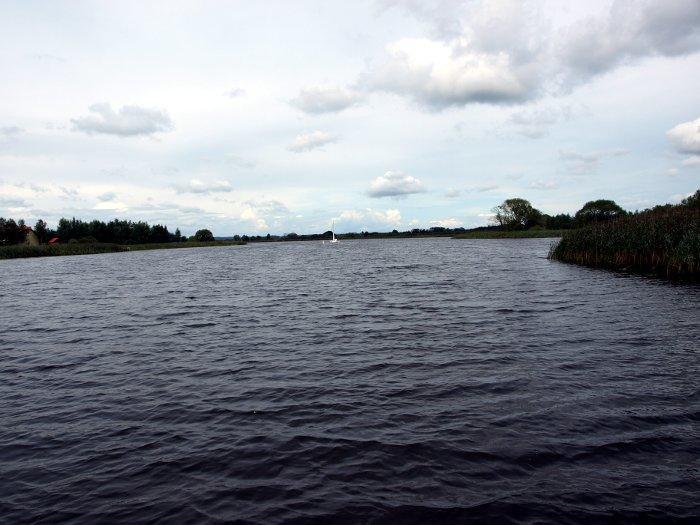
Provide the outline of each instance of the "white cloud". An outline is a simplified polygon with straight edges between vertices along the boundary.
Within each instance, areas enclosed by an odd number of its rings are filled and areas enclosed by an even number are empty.
[[[367,208],[363,210],[345,210],[341,212],[339,216],[335,218],[336,222],[347,230],[370,229],[384,228],[388,227],[397,228],[401,225],[402,219],[399,209],[388,209],[384,211]]]
[[[298,135],[293,143],[289,145],[287,149],[293,152],[298,153],[321,148],[326,145],[336,142],[338,140],[337,136],[321,131],[312,132]]]
[[[449,42],[436,41],[424,38],[404,38],[386,46],[387,59],[380,65],[369,72],[365,80],[370,89],[385,91],[408,97],[421,106],[435,110],[477,102],[504,104],[521,102],[533,96],[534,82],[529,68],[521,68],[512,63],[510,56],[505,52],[489,53],[477,52],[470,48],[468,40],[460,39]]]
[[[462,221],[454,218],[446,218],[448,219],[434,220],[430,221],[430,225],[434,227],[455,228],[462,226]]]
[[[575,174],[582,174],[595,171],[599,166],[602,159],[606,158],[617,157],[625,155],[630,152],[623,149],[612,149],[610,150],[595,151],[588,153],[580,153],[575,151],[565,150],[560,150],[559,155],[560,159],[566,163],[568,170]]]
[[[191,179],[187,184],[177,184],[173,186],[177,193],[209,194],[213,193],[232,192],[233,188],[230,182],[224,180],[220,181],[205,182],[198,179]]]
[[[403,197],[412,194],[424,192],[426,191],[421,181],[413,177],[398,171],[387,171],[384,175],[380,175],[373,180],[367,193],[371,197],[379,198],[384,197]]]
[[[224,95],[230,98],[237,98],[245,95],[247,93],[244,89],[236,87],[231,89],[224,93]]]
[[[687,158],[682,161],[682,165],[688,167],[700,166],[700,155],[698,156],[692,156]]]
[[[700,117],[695,120],[679,124],[667,132],[667,137],[673,144],[679,153],[696,155],[700,155]]]
[[[296,98],[292,99],[290,103],[302,111],[309,114],[318,114],[339,112],[359,103],[360,99],[360,95],[356,92],[337,86],[316,86],[302,89]]]
[[[700,50],[700,3],[696,0],[646,0],[640,1],[614,0],[606,11],[598,16],[578,17],[574,23],[564,22],[555,28],[551,23],[561,9],[548,9],[540,3],[511,0],[465,2],[445,0],[433,2],[383,0],[384,5],[401,7],[433,27],[432,38],[404,38],[387,45],[385,60],[368,71],[363,80],[370,89],[387,91],[404,96],[432,110],[475,103],[510,104],[536,99],[543,93],[563,93],[619,66],[652,56],[682,56]],[[545,126],[525,126],[518,131],[525,136],[538,138],[546,134]]]
[[[445,193],[444,196],[447,198],[456,198],[460,196],[460,190],[452,188],[448,188]]]
[[[118,112],[114,111],[109,103],[92,104],[89,109],[92,114],[71,120],[74,131],[80,131],[89,134],[107,134],[125,137],[129,136],[150,135],[159,132],[171,131],[174,127],[169,115],[165,110],[154,108],[143,108],[135,105],[123,106]]]

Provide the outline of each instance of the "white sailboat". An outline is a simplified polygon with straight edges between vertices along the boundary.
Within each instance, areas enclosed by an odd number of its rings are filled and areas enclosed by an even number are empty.
[[[332,239],[329,241],[332,243],[338,243],[339,241],[336,237],[334,231],[334,221],[332,221],[331,231],[332,235]]]

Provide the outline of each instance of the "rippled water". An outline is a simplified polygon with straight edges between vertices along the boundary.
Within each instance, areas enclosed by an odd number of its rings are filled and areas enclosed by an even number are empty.
[[[336,246],[307,242],[0,261],[0,523],[88,522],[393,523],[466,522],[692,522],[700,516],[700,424],[700,288],[546,261],[549,240],[349,240]]]

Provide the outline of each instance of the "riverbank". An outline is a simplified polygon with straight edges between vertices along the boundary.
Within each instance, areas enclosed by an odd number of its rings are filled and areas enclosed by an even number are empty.
[[[247,244],[243,241],[228,241],[196,242],[177,242],[124,245],[109,243],[76,243],[32,246],[22,245],[0,246],[0,259],[6,259],[36,257],[81,255],[130,251],[210,247],[242,245]]]
[[[476,230],[458,234],[453,236],[454,239],[510,239],[533,238],[560,238],[567,230],[552,230],[542,229],[516,230],[510,231],[490,229],[485,229],[481,230]]]
[[[565,233],[560,242],[553,246],[548,256],[551,260],[603,268],[659,275],[665,277],[696,280],[700,280],[700,199],[699,192],[679,205],[662,206],[616,220],[598,223]]]

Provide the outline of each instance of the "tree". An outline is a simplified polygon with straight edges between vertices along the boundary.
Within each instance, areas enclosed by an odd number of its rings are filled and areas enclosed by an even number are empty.
[[[587,202],[575,215],[575,221],[580,226],[586,225],[591,223],[609,220],[624,216],[628,213],[612,200],[601,199]]]
[[[35,224],[34,231],[40,243],[44,243],[48,241],[48,232],[47,223],[40,218]]]
[[[196,242],[211,242],[215,240],[211,231],[207,229],[201,229],[195,232],[194,238]]]
[[[504,228],[509,230],[526,229],[542,222],[543,217],[540,211],[533,208],[529,201],[519,198],[506,199],[500,206],[493,208],[494,215],[494,221]]]
[[[573,227],[574,223],[574,219],[571,215],[562,213],[557,215],[551,216],[546,216],[546,229],[569,229]]]

